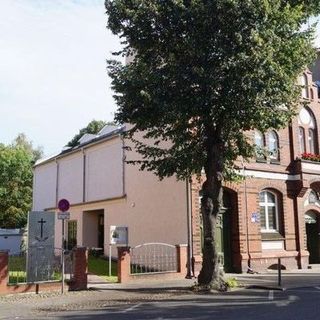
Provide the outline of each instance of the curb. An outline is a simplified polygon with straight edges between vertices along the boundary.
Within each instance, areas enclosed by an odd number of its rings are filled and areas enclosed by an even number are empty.
[[[269,286],[255,285],[252,285],[244,287],[247,289],[252,289],[269,290],[282,291],[286,291],[287,289],[283,287],[275,286]]]

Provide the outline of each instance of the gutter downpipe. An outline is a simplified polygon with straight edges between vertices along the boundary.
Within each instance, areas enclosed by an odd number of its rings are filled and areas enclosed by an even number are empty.
[[[247,264],[247,273],[249,273],[253,272],[252,268],[251,267],[251,260],[250,247],[249,234],[248,215],[248,208],[247,193],[246,174],[245,169],[246,171],[243,160],[242,161],[243,172],[244,182],[244,188],[245,204],[245,208],[246,226],[246,237],[247,253],[248,257]]]
[[[187,233],[188,247],[187,268],[187,274],[185,278],[187,279],[191,279],[195,276],[192,274],[193,266],[193,251],[192,230],[192,215],[191,194],[191,178],[187,178],[186,181],[186,190],[187,210]]]

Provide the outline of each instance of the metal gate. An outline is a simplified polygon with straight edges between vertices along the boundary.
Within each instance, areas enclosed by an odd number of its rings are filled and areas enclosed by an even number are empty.
[[[170,272],[177,272],[177,250],[175,246],[169,244],[163,243],[145,243],[131,248],[130,253],[130,270],[131,274],[159,273]]]

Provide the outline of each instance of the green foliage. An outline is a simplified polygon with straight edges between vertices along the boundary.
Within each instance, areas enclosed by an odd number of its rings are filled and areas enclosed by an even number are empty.
[[[297,83],[298,77],[315,57],[315,50],[312,46],[314,27],[301,31],[308,18],[319,11],[319,0],[214,0],[210,1],[192,0],[105,0],[109,29],[121,37],[124,48],[116,54],[131,58],[132,62],[126,65],[118,61],[109,61],[108,69],[118,108],[115,118],[118,123],[132,123],[132,128],[127,134],[134,142],[136,150],[142,155],[142,160],[135,161],[141,168],[155,172],[160,178],[175,175],[181,180],[193,174],[201,174],[203,168],[206,175],[201,203],[204,235],[203,258],[202,269],[198,278],[199,284],[208,287],[225,288],[225,284],[218,272],[214,243],[216,218],[222,206],[222,179],[233,179],[235,171],[235,161],[239,156],[246,160],[254,155],[255,150],[246,132],[253,129],[263,132],[271,128],[276,130],[286,126],[293,115],[300,98],[301,88]],[[140,133],[144,139],[138,139],[136,133]]]
[[[9,284],[11,285],[21,283],[26,283],[27,281],[27,271],[26,273],[27,266],[26,261],[27,257],[26,254],[16,256],[14,255],[9,255],[8,272],[9,270]],[[54,270],[49,278],[48,276],[48,281],[54,281],[61,280],[62,276],[61,271],[59,270],[55,270],[55,272]]]
[[[23,133],[19,133],[17,137],[14,140],[12,144],[13,147],[25,149],[28,153],[32,154],[32,162],[34,163],[42,157],[43,157],[43,151],[42,147],[40,147],[34,148],[33,143],[27,139],[26,135]]]
[[[145,158],[139,162],[141,168],[153,171],[161,177],[174,175],[183,178],[206,167],[208,158],[208,143],[218,143],[224,170],[233,168],[234,160],[240,155],[246,158],[253,156],[254,150],[244,131],[256,128],[263,132],[269,128],[277,129],[285,126],[294,113],[300,91],[297,85],[297,77],[316,55],[312,46],[313,28],[301,32],[301,27],[313,9],[316,2],[304,1],[258,0],[253,1],[231,0],[208,1],[182,0],[159,1],[155,0],[135,1],[120,0],[116,1],[106,0],[106,6],[109,17],[108,27],[123,39],[124,48],[119,54],[126,56],[134,54],[132,63],[125,65],[116,61],[109,61],[109,72],[118,108],[115,119],[121,123],[129,122],[134,125],[130,133],[144,131],[144,138],[154,139],[155,143],[151,145],[135,140],[136,148]],[[166,149],[161,142],[168,140],[172,142]]]
[[[92,120],[87,126],[79,130],[79,133],[74,136],[68,143],[67,146],[72,147],[74,147],[78,145],[79,144],[79,140],[83,135],[87,133],[90,134],[97,134],[104,126],[108,124],[112,125],[115,123],[111,122],[107,122],[100,120]]]
[[[230,288],[230,289],[239,287],[239,284],[237,279],[233,277],[229,277],[231,278],[227,278],[225,281],[228,288]]]
[[[108,281],[114,282],[118,282],[117,275],[117,263],[113,261],[112,260],[111,269],[111,277],[109,277],[109,261],[105,258],[100,256],[100,257],[96,255],[89,255],[88,262],[88,272],[99,276],[103,278]]]
[[[20,228],[25,226],[27,221],[27,213],[30,211],[32,203],[32,187],[33,179],[32,166],[36,160],[40,157],[42,153],[41,149],[33,149],[31,143],[27,141],[25,135],[20,134],[11,145],[6,146],[0,143],[0,228]]]

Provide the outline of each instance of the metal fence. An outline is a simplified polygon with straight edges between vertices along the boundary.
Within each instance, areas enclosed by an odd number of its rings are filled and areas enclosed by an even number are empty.
[[[61,249],[55,249],[50,251],[49,253],[44,251],[42,247],[31,250],[26,250],[16,253],[9,253],[8,272],[9,270],[9,284],[17,284],[41,282],[61,281],[62,277],[62,270]],[[72,277],[73,265],[72,252],[65,252],[65,273],[69,279]]]
[[[130,270],[131,274],[154,273],[173,272],[177,272],[177,251],[175,246],[169,244],[161,243],[147,243],[131,248],[130,253],[130,261],[131,259]]]

